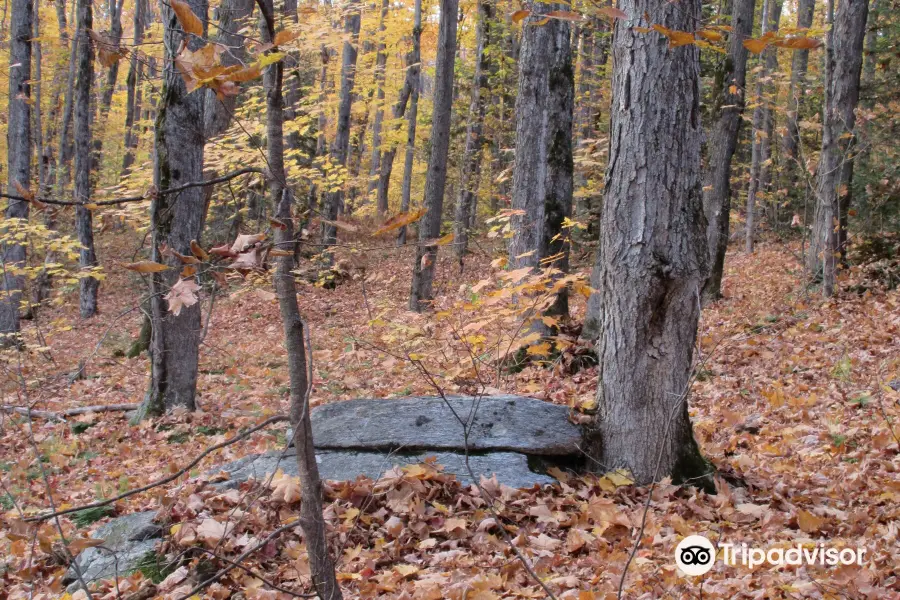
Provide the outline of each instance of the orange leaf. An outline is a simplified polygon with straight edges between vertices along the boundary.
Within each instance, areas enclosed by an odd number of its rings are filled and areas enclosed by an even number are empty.
[[[807,37],[788,37],[773,43],[779,47],[795,50],[807,50],[816,48],[822,45],[822,41]]]
[[[696,35],[708,41],[713,41],[711,42],[720,41],[724,38],[721,33],[715,31],[703,29],[696,32]]]
[[[511,18],[514,23],[518,23],[525,19],[525,18],[531,14],[531,10],[518,10],[512,13]]]
[[[768,44],[768,41],[763,39],[748,39],[743,42],[744,47],[750,51],[756,54],[761,53],[765,49]]]
[[[202,23],[199,18],[195,15],[188,4],[179,0],[171,0],[171,5],[182,27],[185,32],[199,36],[203,36],[203,28]]]
[[[620,18],[621,19],[627,19],[628,17],[627,13],[619,9],[612,6],[607,6],[600,9],[599,12],[603,14],[612,19]]]
[[[583,16],[575,12],[560,10],[559,10],[549,12],[544,16],[548,17],[568,21],[578,22],[583,20]]]
[[[399,213],[389,219],[379,228],[372,234],[376,236],[393,231],[402,227],[410,224],[418,220],[425,215],[426,211],[425,209],[421,209],[415,212]]]
[[[122,266],[127,269],[140,273],[153,273],[160,272],[170,269],[167,265],[162,264],[152,261],[139,261],[134,263],[123,264]]]
[[[286,44],[290,42],[299,37],[300,32],[287,30],[283,30],[276,33],[273,41],[275,46]]]
[[[202,261],[205,261],[209,259],[209,254],[200,246],[196,240],[191,240],[190,245],[191,251],[193,255]]]

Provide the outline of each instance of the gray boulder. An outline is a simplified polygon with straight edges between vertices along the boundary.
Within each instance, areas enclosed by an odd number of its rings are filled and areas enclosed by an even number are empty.
[[[376,480],[393,467],[420,463],[430,456],[436,457],[436,462],[444,467],[444,472],[453,474],[465,484],[472,483],[463,454],[448,452],[425,452],[414,454],[394,454],[378,452],[352,451],[317,451],[317,461],[322,480],[352,480],[361,474]],[[521,488],[554,483],[555,478],[530,470],[528,455],[511,452],[493,452],[488,454],[470,455],[469,464],[476,478],[496,476],[500,483],[517,488]],[[291,476],[299,475],[292,451],[275,451],[259,455],[248,456],[208,472],[206,476],[210,478],[223,471],[228,474],[229,480],[215,484],[223,488],[236,487],[242,482],[252,478],[263,481],[267,473],[274,473],[279,469]]]
[[[162,532],[161,527],[152,521],[156,511],[148,511],[126,515],[114,519],[98,528],[90,537],[105,540],[102,546],[85,549],[77,557],[75,561],[85,583],[90,583],[99,580],[123,576],[135,570],[143,557],[154,549]],[[64,583],[76,582],[72,589],[79,587],[75,570],[71,567],[66,574]]]
[[[468,448],[470,452],[505,451],[544,456],[578,455],[581,438],[580,428],[568,421],[568,408],[535,399],[511,395],[477,397],[448,397],[449,404],[439,397],[421,397],[381,400],[362,399],[338,402],[316,407],[311,414],[314,441],[316,449],[333,450],[397,451],[413,453],[425,450],[464,453],[467,448],[460,419],[469,426]]]

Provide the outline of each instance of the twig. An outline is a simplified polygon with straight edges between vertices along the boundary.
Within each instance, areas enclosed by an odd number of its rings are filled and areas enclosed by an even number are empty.
[[[26,416],[42,418],[59,422],[65,422],[65,417],[95,412],[116,412],[129,411],[138,408],[139,404],[115,404],[113,405],[98,405],[74,408],[56,412],[50,411],[33,410],[27,407],[0,405],[0,410],[13,413],[21,414]]]
[[[254,167],[248,167],[208,180],[192,182],[164,190],[152,191],[139,196],[135,196],[89,202],[75,201],[67,201],[44,198],[28,198],[12,194],[0,193],[0,197],[14,200],[62,206],[83,206],[88,205],[105,206],[116,205],[147,200],[154,196],[170,195],[196,187],[204,187],[224,182],[247,173],[265,173],[262,169]]]
[[[234,437],[206,449],[183,468],[168,476],[150,483],[142,487],[121,494],[115,497],[81,506],[34,516],[27,519],[28,522],[41,521],[91,508],[96,508],[109,505],[128,497],[145,492],[173,481],[191,469],[209,454],[242,440],[254,433],[274,423],[288,421],[288,416],[283,414],[274,416]]]

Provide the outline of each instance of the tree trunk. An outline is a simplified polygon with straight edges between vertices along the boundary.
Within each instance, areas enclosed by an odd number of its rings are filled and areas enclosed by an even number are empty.
[[[470,218],[478,191],[483,140],[483,122],[485,117],[487,96],[481,89],[487,89],[490,65],[486,48],[491,42],[490,30],[494,16],[494,7],[489,0],[478,0],[478,21],[476,35],[475,65],[469,111],[469,121],[467,126],[460,182],[460,191],[457,202],[454,221],[454,233],[455,253],[461,267],[467,250]]]
[[[162,254],[164,246],[183,255],[190,255],[190,240],[200,240],[205,205],[202,187],[193,187],[174,195],[157,195],[151,202],[152,261],[170,264],[171,270],[151,275],[151,382],[145,403],[146,413],[157,415],[180,406],[193,411],[196,407],[195,400],[201,326],[200,303],[182,308],[179,315],[169,312],[163,295],[179,280],[180,259]],[[163,4],[161,8],[166,52],[161,95],[157,109],[155,133],[154,185],[159,191],[203,179],[204,132],[199,125],[204,123],[204,93],[189,93],[169,51],[180,49],[183,41],[194,52],[204,43],[194,37],[184,35],[170,6]],[[189,7],[205,25],[208,5],[206,0],[189,0]]]
[[[38,163],[38,196],[45,192],[48,173],[48,166],[45,160],[45,152],[42,125],[42,91],[43,85],[41,80],[42,74],[42,48],[40,40],[40,27],[39,10],[33,10],[33,25],[34,37],[32,43],[32,47],[34,63],[33,70],[35,75],[34,94],[36,110],[33,111],[33,124],[35,153]]]
[[[806,87],[805,83],[809,56],[809,49],[795,50],[792,55],[790,87],[788,96],[787,125],[787,132],[783,140],[783,149],[787,164],[785,168],[787,176],[789,190],[796,190],[797,171],[806,168],[796,163],[799,159],[798,149],[800,140],[800,134],[798,123],[804,100]],[[815,8],[815,0],[799,0],[797,12],[797,28],[804,29],[811,27]]]
[[[344,43],[342,55],[341,85],[336,132],[331,151],[332,165],[347,168],[350,148],[351,109],[354,96],[353,92],[358,51],[358,45],[361,19],[359,0],[348,0],[348,8],[344,18],[344,32],[348,37]],[[322,239],[325,246],[335,245],[337,236],[337,229],[334,222],[343,209],[344,189],[325,192],[325,219],[322,226]]]
[[[133,37],[135,48],[132,50],[126,84],[127,88],[124,152],[122,171],[123,174],[127,173],[134,164],[138,138],[134,131],[134,124],[140,113],[138,91],[140,83],[142,63],[138,59],[138,49],[142,43],[145,21],[144,12],[147,7],[145,0],[135,0],[133,25],[134,33]]]
[[[385,21],[388,9],[388,0],[382,0],[382,4],[379,25],[379,37],[377,49],[375,69],[376,103],[375,115],[373,123],[371,158],[370,165],[370,174],[367,191],[369,196],[377,190],[379,176],[381,168],[380,162],[381,154],[381,133],[384,114],[384,101],[385,95],[384,86],[386,65],[387,61],[386,46],[384,38],[385,32]],[[376,207],[378,215],[383,217],[387,210],[387,205],[382,206],[376,199]]]
[[[714,121],[707,146],[707,163],[703,173],[704,189],[704,210],[707,220],[707,239],[709,247],[711,269],[703,289],[703,302],[710,302],[720,298],[725,256],[729,235],[729,219],[731,204],[731,188],[732,160],[736,149],[745,101],[747,51],[742,42],[751,36],[755,9],[755,0],[732,0],[731,25],[733,29],[729,37],[728,55],[721,63],[716,73],[713,106]]]
[[[407,141],[404,162],[404,170],[401,188],[401,212],[407,212],[410,208],[412,172],[414,161],[419,96],[421,88],[421,40],[422,26],[421,22],[422,0],[415,0],[414,11],[413,46],[410,56],[407,74],[407,79],[410,89],[409,106],[407,118]],[[405,245],[407,240],[407,226],[405,225],[399,228],[397,242],[399,246]],[[387,192],[387,181],[384,185],[385,195]]]
[[[277,257],[274,283],[278,297],[285,336],[290,382],[290,418],[294,433],[294,443],[301,486],[301,509],[299,522],[304,534],[313,584],[319,598],[326,600],[341,600],[342,595],[336,579],[334,564],[329,554],[323,516],[323,489],[316,461],[310,417],[309,399],[312,383],[305,342],[306,328],[300,315],[293,272],[296,248],[290,248],[294,241],[290,191],[286,186],[286,174],[284,166],[284,101],[282,92],[284,64],[280,61],[268,67],[264,75],[267,104],[267,165],[270,172],[269,191],[276,217],[285,225],[275,231],[275,244],[282,250],[295,250],[287,255]],[[274,0],[258,0],[265,24],[263,39],[270,43],[274,41]]]
[[[31,88],[33,17],[34,6],[32,0],[11,0],[12,8],[9,36],[9,85],[7,129],[7,194],[21,196],[16,183],[26,189],[30,189],[31,173]],[[0,299],[0,346],[19,345],[19,306],[24,285],[23,276],[14,274],[14,269],[25,267],[26,249],[23,244],[7,243],[2,247],[3,293]],[[5,215],[7,222],[3,224],[6,235],[18,228],[8,222],[14,219],[27,221],[29,213],[29,202],[9,199]]]
[[[71,140],[72,130],[74,86],[78,36],[73,34],[71,41],[62,121],[59,133],[60,137],[57,160],[57,195],[62,196],[69,182],[69,167],[73,150],[73,144]],[[73,2],[73,12],[77,3]]]
[[[840,206],[842,197],[849,193],[845,170],[853,158],[855,111],[859,97],[859,84],[862,65],[862,52],[868,8],[868,0],[842,0],[834,18],[826,49],[826,69],[822,148],[817,171],[816,192],[817,201],[807,265],[814,276],[821,276],[823,294],[827,297],[834,294],[837,256],[840,250]],[[829,0],[829,16],[834,14],[833,0]]]
[[[440,21],[438,35],[431,137],[432,148],[427,173],[423,205],[426,212],[419,229],[419,238],[414,265],[409,305],[410,310],[421,312],[429,306],[433,297],[433,279],[438,247],[434,243],[440,234],[449,150],[453,87],[459,0],[440,0]]]
[[[763,189],[765,164],[769,156],[771,145],[770,133],[771,129],[771,112],[768,108],[770,86],[764,83],[768,76],[771,55],[776,52],[776,48],[769,46],[761,57],[763,64],[757,76],[755,91],[755,107],[753,117],[751,167],[746,209],[745,250],[749,253],[753,253],[756,228],[756,213],[757,196]],[[764,0],[762,15],[761,36],[778,28],[778,20],[781,10],[781,0]]]
[[[100,132],[104,131],[116,86],[119,68],[119,61],[115,60],[108,68],[106,82],[102,89],[99,111],[99,116],[95,129]],[[111,11],[110,16],[111,26],[109,36],[113,49],[118,50],[123,32],[121,16],[125,0],[110,0],[109,4]],[[95,177],[99,175],[102,164],[103,135],[96,135],[93,141],[94,161],[96,173]]]
[[[572,133],[573,125],[574,85],[569,25],[565,20],[553,19],[543,25],[535,25],[541,14],[566,8],[559,4],[537,4],[535,13],[525,22],[520,49],[518,84],[515,109],[516,129],[516,154],[512,190],[512,209],[525,212],[511,217],[510,224],[513,234],[509,244],[509,264],[514,268],[530,267],[535,268],[552,267],[564,273],[568,271],[569,246],[563,227],[564,220],[571,216],[573,185]],[[544,314],[568,316],[568,298],[564,287],[559,293],[553,305]]]
[[[694,440],[686,402],[699,315],[700,291],[708,263],[700,175],[701,143],[699,49],[692,45],[671,48],[659,34],[637,32],[628,20],[617,20],[614,33],[610,152],[601,220],[599,292],[603,308],[598,348],[599,362],[598,411],[586,433],[586,450],[598,469],[628,468],[639,485],[670,476],[674,482],[707,482],[709,469]],[[685,1],[673,4],[664,0],[620,0],[618,7],[635,18],[648,13],[672,30],[691,31],[700,20],[701,0]]]
[[[93,27],[91,0],[77,0],[77,24],[78,56],[74,100],[74,128],[75,144],[74,167],[74,200],[85,204],[91,200],[91,168],[92,164],[90,118],[91,85],[93,80],[94,49],[89,33]],[[82,206],[77,206],[75,227],[81,247],[79,265],[82,270],[90,270],[98,264],[94,248],[92,211]],[[82,276],[80,280],[80,313],[82,318],[90,318],[96,314],[99,279]]]
[[[217,20],[216,34],[213,41],[229,48],[227,52],[221,54],[220,61],[223,66],[229,66],[247,62],[247,53],[244,46],[245,36],[239,33],[253,10],[255,0],[224,0],[216,10]],[[219,99],[214,90],[208,89],[202,92],[205,96],[204,127],[207,140],[225,132],[230,125],[238,96],[229,96]]]

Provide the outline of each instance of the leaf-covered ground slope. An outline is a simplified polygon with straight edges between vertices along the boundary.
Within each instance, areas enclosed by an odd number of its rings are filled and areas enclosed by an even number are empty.
[[[724,300],[704,311],[699,342],[701,357],[691,398],[691,411],[700,448],[722,473],[717,496],[663,483],[652,489],[631,487],[622,477],[567,477],[554,488],[517,491],[486,482],[483,492],[494,496],[496,515],[479,489],[462,486],[429,465],[380,479],[328,484],[326,517],[346,597],[487,599],[545,597],[500,533],[498,517],[515,546],[558,598],[614,598],[639,531],[642,535],[623,586],[627,598],[793,598],[900,598],[897,564],[900,527],[900,396],[887,385],[900,376],[900,292],[845,293],[830,303],[805,292],[792,248],[767,244],[752,256],[730,254]],[[62,424],[36,418],[32,437],[23,418],[5,414],[0,432],[0,471],[5,515],[0,537],[0,598],[49,598],[61,596],[64,559],[55,523],[24,529],[14,520],[51,507],[75,506],[133,489],[177,470],[203,449],[286,409],[288,383],[277,304],[269,287],[262,285],[217,298],[201,356],[199,413],[174,415],[130,427],[122,412],[77,416]],[[301,307],[311,326],[316,382],[313,405],[351,398],[435,394],[426,377],[394,350],[418,339],[422,359],[448,391],[500,390],[530,395],[581,409],[590,406],[596,384],[595,368],[571,374],[564,354],[552,363],[473,382],[453,357],[440,357],[441,341],[456,331],[436,320],[406,312],[408,257],[404,251],[370,255],[366,270],[350,268],[352,278],[332,291],[307,285],[300,290]],[[123,598],[157,581],[159,597],[180,598],[225,562],[211,560],[207,550],[234,558],[298,515],[296,482],[276,474],[271,480],[223,493],[197,482],[172,485],[116,503],[116,514],[156,509],[170,531],[163,550],[188,561],[182,570],[149,569],[121,579]],[[62,311],[42,315],[43,323],[67,318],[74,328],[49,335],[47,355],[30,356],[25,367],[29,400],[44,410],[141,401],[148,374],[148,360],[122,357],[141,323],[138,310],[119,318],[141,291],[133,275],[114,271],[102,288],[104,315],[87,324]],[[868,550],[864,566],[756,568],[717,566],[703,578],[684,578],[675,571],[672,552],[679,539],[694,532],[719,541],[765,548],[819,542]],[[240,590],[244,598],[290,598],[285,590],[308,591],[309,573],[302,539],[290,529],[262,548],[201,595],[223,599]],[[243,455],[283,447],[283,425],[212,455],[193,471],[193,475]],[[438,275],[444,300],[472,294],[490,259],[482,258],[459,277],[455,262],[443,261]],[[59,521],[68,538],[82,537],[109,516],[105,510]],[[69,373],[86,357],[86,378],[70,384]],[[110,581],[93,597],[117,598]],[[37,583],[32,597],[26,582]]]

